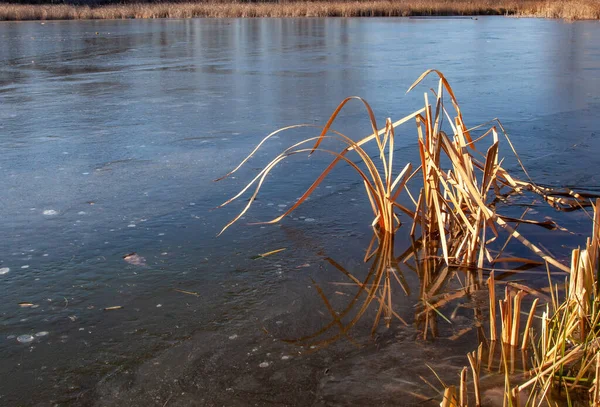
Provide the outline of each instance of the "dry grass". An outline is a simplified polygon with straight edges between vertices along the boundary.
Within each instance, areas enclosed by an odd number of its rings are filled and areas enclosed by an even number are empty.
[[[548,18],[561,18],[573,20],[586,19],[600,19],[600,0],[499,0],[437,0],[381,1],[332,1],[260,3],[248,3],[212,1],[203,2],[141,4],[118,4],[94,7],[66,5],[38,5],[0,4],[0,20],[61,20],[84,19],[147,19],[151,18],[236,17],[359,17],[436,16],[501,15],[528,16]]]

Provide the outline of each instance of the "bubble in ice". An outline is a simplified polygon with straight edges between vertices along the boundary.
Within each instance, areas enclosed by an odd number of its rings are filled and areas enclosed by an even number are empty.
[[[27,269],[31,266],[27,265],[23,265],[22,267],[21,265],[21,269]]]
[[[85,211],[82,211],[78,212],[78,215],[84,215],[87,213]]]
[[[29,343],[33,341],[34,339],[35,338],[31,335],[21,335],[17,337],[17,341],[21,343]]]
[[[10,270],[10,268],[6,267],[2,267],[4,268],[0,268],[0,275],[2,275],[7,274]]]
[[[269,362],[263,362],[259,364],[259,367],[264,368],[268,367],[269,366]]]
[[[48,216],[53,216],[58,214],[57,210],[49,209],[43,211],[43,215]]]
[[[41,331],[35,334],[36,337],[41,337],[46,336],[50,333],[47,331]]]
[[[307,222],[315,222],[315,219],[313,218],[305,218],[304,221]]]
[[[135,224],[130,224],[126,227],[133,228],[137,227],[136,226]]]

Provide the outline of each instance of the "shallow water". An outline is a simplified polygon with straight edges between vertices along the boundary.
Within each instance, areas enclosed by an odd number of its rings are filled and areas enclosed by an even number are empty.
[[[414,329],[396,326],[369,343],[369,322],[359,326],[353,337],[367,346],[359,351],[346,343],[308,354],[278,340],[314,332],[330,319],[311,282],[345,281],[324,259],[328,256],[360,274],[371,231],[369,207],[359,179],[348,168],[338,168],[313,197],[290,218],[275,226],[246,226],[244,222],[271,219],[291,204],[328,161],[328,157],[297,158],[281,165],[244,220],[218,238],[214,237],[243,204],[211,210],[238,190],[268,158],[312,131],[295,131],[271,141],[234,179],[212,183],[238,163],[264,135],[281,126],[298,123],[322,124],[345,96],[360,95],[371,104],[381,125],[388,116],[396,119],[420,107],[425,86],[405,96],[405,90],[426,68],[441,68],[454,88],[469,126],[501,117],[532,177],[541,183],[599,188],[600,23],[480,17],[476,19],[296,19],[112,21],[0,23],[0,219],[0,360],[0,405],[94,404],[106,405],[175,404],[358,403],[381,387],[394,397],[416,387],[416,373],[427,374],[423,359],[462,366],[462,356],[475,342],[475,336],[461,344],[416,342]],[[583,214],[569,214],[558,220],[577,234],[548,239],[544,232],[530,231],[558,256],[568,256],[571,248],[582,243],[589,221]],[[370,132],[364,107],[351,103],[336,128],[356,138]],[[396,159],[415,161],[416,136],[411,126],[399,132]],[[414,302],[398,297],[398,312],[410,321]],[[287,250],[257,261],[252,257],[281,247]],[[357,387],[365,374],[379,377],[377,383]],[[560,216],[540,204],[539,215]],[[416,290],[417,277],[407,277]]]

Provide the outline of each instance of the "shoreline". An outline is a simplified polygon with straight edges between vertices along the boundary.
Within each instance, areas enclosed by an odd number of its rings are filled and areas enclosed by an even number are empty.
[[[32,5],[0,3],[0,21],[63,20],[132,19],[183,18],[252,18],[265,17],[269,18],[334,17],[388,17],[485,16],[489,15],[577,20],[600,20],[600,0],[560,0],[552,2],[545,0],[507,0],[503,1],[481,0],[477,1],[461,0],[420,0],[398,1],[391,0],[355,1],[327,1],[303,2],[295,1],[280,3],[246,3],[210,1],[203,2],[171,3],[139,3],[96,6],[56,4]]]

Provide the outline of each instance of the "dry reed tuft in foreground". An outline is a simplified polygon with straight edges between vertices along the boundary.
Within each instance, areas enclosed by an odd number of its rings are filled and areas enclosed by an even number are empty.
[[[165,2],[149,4],[118,4],[93,7],[63,4],[51,5],[0,4],[0,21],[94,19],[133,19],[206,17],[227,18],[250,17],[386,17],[433,16],[503,15],[526,16],[548,18],[562,18],[571,20],[588,19],[600,19],[600,2],[596,0],[503,0],[499,1],[487,0],[419,0],[401,1],[367,0],[353,1],[263,2],[253,3],[229,1],[209,0],[197,2]]]
[[[568,267],[546,254],[514,229],[510,224],[524,222],[557,228],[552,222],[525,221],[500,215],[495,210],[496,202],[510,195],[530,191],[535,193],[557,208],[566,209],[589,206],[589,195],[540,187],[532,181],[522,181],[510,175],[502,166],[498,156],[500,130],[520,162],[500,121],[496,118],[488,123],[494,124],[476,140],[471,139],[471,132],[485,125],[469,129],[465,125],[459,105],[452,89],[443,74],[436,70],[428,70],[422,74],[408,90],[412,90],[431,73],[439,76],[437,91],[430,91],[436,103],[430,104],[428,93],[424,93],[424,107],[394,122],[388,118],[383,129],[379,129],[373,112],[367,102],[358,97],[349,97],[340,103],[318,135],[294,144],[273,159],[238,193],[220,206],[228,205],[253,188],[254,192],[243,210],[223,228],[222,233],[241,218],[251,207],[268,175],[285,159],[298,154],[324,153],[335,157],[332,161],[297,201],[286,212],[265,224],[278,223],[303,203],[338,164],[345,163],[351,166],[363,181],[374,215],[373,225],[377,234],[395,234],[401,223],[396,211],[400,211],[412,219],[411,238],[420,242],[425,251],[421,258],[427,266],[428,261],[443,259],[447,266],[475,266],[480,269],[487,263],[496,264],[501,252],[494,259],[485,244],[498,238],[498,228],[507,231],[510,237],[516,239],[545,261],[562,271],[569,271]],[[357,141],[331,128],[340,112],[352,100],[359,100],[366,108],[373,133]],[[415,121],[421,162],[414,172],[410,163],[406,164],[398,174],[394,174],[394,144],[396,127]],[[318,126],[304,125],[293,125],[275,131],[264,138],[238,166],[218,180],[226,178],[239,170],[272,137],[291,129]],[[339,152],[321,147],[324,141],[341,142],[345,147]],[[422,180],[419,194],[411,193],[406,185],[413,178]],[[371,157],[364,146],[374,140],[378,153],[376,158]],[[449,95],[456,116],[451,116],[443,101],[445,92]],[[407,207],[399,201],[400,193],[405,190],[414,207]],[[490,136],[493,140],[486,153],[478,151],[478,146]],[[446,118],[452,132],[450,137],[441,127]],[[358,164],[348,156],[353,153],[358,154]],[[445,169],[443,162],[449,162],[449,168]]]
[[[358,290],[346,308],[339,312],[334,311],[322,290],[315,284],[320,295],[331,314],[332,321],[316,333],[293,341],[301,345],[312,343],[322,347],[347,335],[373,302],[378,305],[373,328],[373,333],[382,319],[388,327],[394,317],[405,323],[392,308],[392,281],[396,281],[408,293],[400,268],[402,263],[417,273],[421,283],[416,321],[422,328],[423,338],[437,334],[436,315],[446,319],[439,309],[448,302],[471,295],[483,285],[482,271],[491,271],[488,283],[490,306],[490,336],[487,340],[480,325],[477,332],[481,343],[494,343],[498,338],[496,323],[496,301],[494,272],[498,263],[518,263],[524,266],[546,264],[550,281],[550,266],[570,278],[567,297],[563,303],[558,302],[558,288],[551,287],[552,299],[542,318],[542,333],[534,336],[534,320],[539,300],[549,297],[515,281],[506,283],[504,299],[499,302],[501,343],[510,349],[534,347],[535,355],[531,378],[513,387],[508,356],[512,351],[503,352],[506,398],[507,405],[515,405],[526,391],[530,400],[543,401],[556,384],[571,394],[582,388],[591,390],[591,400],[600,401],[600,389],[596,382],[600,368],[600,307],[598,282],[600,245],[599,200],[594,205],[591,199],[598,196],[566,190],[541,187],[530,180],[522,181],[507,172],[499,158],[500,133],[504,136],[527,178],[529,177],[500,121],[495,119],[487,123],[492,126],[475,140],[471,133],[487,124],[466,128],[454,91],[440,71],[428,70],[408,90],[414,89],[429,73],[439,76],[437,89],[424,94],[424,107],[395,122],[387,119],[384,129],[379,129],[369,104],[358,97],[348,98],[340,104],[317,136],[296,143],[271,160],[241,191],[221,206],[232,203],[253,187],[254,191],[242,212],[225,226],[221,233],[236,222],[250,208],[268,175],[280,162],[293,155],[318,152],[332,155],[334,159],[292,207],[282,215],[266,223],[277,223],[305,201],[338,163],[347,163],[362,178],[374,215],[373,225],[375,236],[365,256],[365,263],[374,258],[368,276],[361,282],[334,261],[329,262],[347,276]],[[511,195],[527,192],[541,196],[547,203],[562,211],[594,206],[594,231],[584,250],[574,250],[571,268],[543,251],[517,231],[518,224],[526,223],[557,230],[558,225],[548,220],[543,222],[504,216],[497,211],[497,205]],[[351,99],[359,99],[366,108],[373,131],[371,135],[355,141],[331,128],[340,112]],[[394,174],[394,144],[396,128],[409,122],[416,123],[420,163],[415,171],[408,162],[398,174]],[[401,216],[410,217],[412,246],[399,257],[393,255],[393,237],[402,224]],[[460,389],[446,387],[442,406],[466,406],[468,368],[462,371]],[[482,349],[468,355],[477,406],[481,405],[479,380]],[[539,258],[531,259],[503,255],[510,240],[519,242]],[[293,128],[318,126],[296,125],[278,130],[264,138],[250,154],[224,178],[239,170],[271,137]],[[530,309],[521,335],[521,309],[523,297],[529,293],[537,297]],[[450,278],[458,276],[457,270],[465,272],[460,288],[451,292],[442,290]],[[339,141],[345,146],[340,152],[322,147],[324,141]],[[508,237],[499,250],[492,251],[489,245],[503,234]],[[374,158],[365,149],[368,142],[378,147]],[[398,198],[403,191],[412,204],[401,204]],[[444,105],[444,94],[449,96],[453,114]],[[482,321],[482,309],[475,308],[475,319]],[[442,129],[444,121],[451,131],[451,136]],[[419,194],[409,191],[417,182]],[[359,160],[348,158],[357,153]],[[489,140],[484,150],[479,146]],[[413,267],[406,262],[414,259]],[[431,95],[435,103],[428,102]]]

